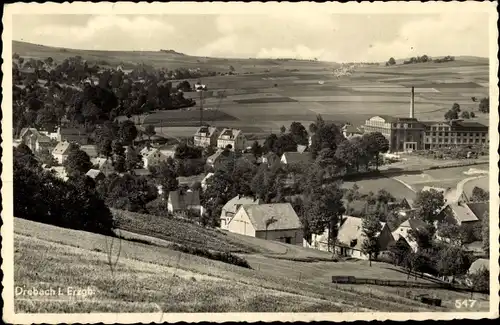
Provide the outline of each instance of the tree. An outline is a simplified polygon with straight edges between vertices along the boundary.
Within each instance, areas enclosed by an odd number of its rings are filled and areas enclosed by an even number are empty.
[[[440,218],[440,213],[445,203],[443,193],[435,190],[431,189],[428,191],[421,191],[417,192],[416,198],[414,203],[417,216],[425,222],[432,225],[436,221]]]
[[[438,254],[439,257],[437,263],[438,270],[441,275],[446,276],[452,276],[454,280],[456,275],[461,275],[465,274],[470,266],[470,262],[468,257],[462,249],[453,245],[449,245],[444,248],[440,250]]]
[[[129,146],[126,153],[126,157],[125,168],[129,171],[143,167],[142,166],[142,158],[138,151],[135,147]]]
[[[256,141],[254,141],[251,147],[251,153],[253,154],[255,158],[258,158],[262,153],[262,148],[258,142]]]
[[[458,103],[454,103],[452,106],[451,110],[457,112],[457,113],[461,112],[460,105]]]
[[[454,120],[458,119],[458,112],[453,110],[449,110],[446,114],[445,112],[444,118],[447,120]]]
[[[359,167],[358,161],[359,153],[359,147],[355,146],[353,142],[347,140],[340,143],[335,152],[335,156],[336,160],[340,162],[345,167],[347,172],[353,169],[358,169]]]
[[[402,264],[405,258],[411,251],[411,249],[407,243],[403,240],[399,240],[394,242],[388,247],[388,250],[392,253],[393,263],[398,266]]]
[[[307,145],[308,143],[308,134],[306,129],[301,123],[297,122],[292,122],[289,129],[290,134],[292,135],[295,142],[296,143],[302,145]]]
[[[286,131],[286,127],[285,126],[281,126],[280,129],[281,134],[284,134]]]
[[[469,119],[470,117],[470,115],[468,111],[463,111],[461,114],[461,118],[465,119]]]
[[[331,123],[325,123],[319,115],[316,124],[317,128],[316,132],[312,138],[312,143],[310,149],[312,156],[315,160],[319,152],[324,149],[329,149],[335,152],[339,144],[343,141],[345,141],[345,139],[339,128],[335,124]]]
[[[100,154],[107,158],[108,158],[112,155],[113,149],[112,144],[112,140],[110,139],[105,139],[98,141],[96,144],[99,155]]]
[[[190,92],[192,89],[191,84],[186,80],[184,80],[177,85],[177,89],[182,91],[185,92]]]
[[[20,144],[20,145],[14,148],[13,152],[14,158],[14,162],[21,165],[22,166],[31,169],[36,169],[40,168],[40,164],[39,162],[34,155],[29,147],[23,143]]]
[[[490,291],[490,273],[488,269],[484,267],[481,267],[477,272],[473,273],[470,277],[472,284],[472,288],[480,292],[489,293]]]
[[[417,229],[410,229],[408,232],[410,238],[416,242],[418,246],[419,250],[423,250],[431,248],[433,244],[433,240],[436,230],[435,230],[433,225],[429,224],[428,223],[425,227],[421,227]]]
[[[376,168],[378,171],[379,161],[379,154],[382,153],[387,152],[389,148],[389,143],[386,137],[379,132],[374,132],[372,133],[368,133],[363,135],[362,140],[366,149],[366,151],[371,160],[375,160]]]
[[[278,139],[277,135],[272,133],[266,138],[263,147],[263,152],[266,153],[270,152],[274,152],[275,144],[276,143]]]
[[[178,176],[175,170],[175,167],[172,159],[168,159],[167,162],[161,162],[158,167],[158,174],[160,183],[162,187],[164,198],[167,199],[170,191],[176,191],[179,187],[179,183],[177,179]]]
[[[279,156],[286,152],[295,152],[297,149],[297,144],[294,139],[293,135],[291,134],[282,133],[277,139],[274,144],[273,150],[271,150]]]
[[[485,191],[485,190],[476,186],[473,189],[471,199],[471,201],[477,202],[481,202],[488,201],[489,199],[489,191]]]
[[[482,223],[482,235],[483,249],[488,256],[490,247],[489,240],[490,233],[489,232],[489,226],[490,220],[488,211],[486,211],[483,216],[481,223]]]
[[[122,122],[120,126],[118,131],[118,135],[120,139],[121,142],[126,145],[132,144],[135,139],[137,136],[137,130],[135,125],[132,121],[128,120],[127,120],[123,122]]]
[[[76,146],[71,146],[69,150],[68,156],[62,165],[65,167],[66,172],[70,177],[75,176],[82,175],[92,168],[92,164],[89,157],[87,153],[81,150]]]
[[[474,112],[470,112],[470,118],[475,118],[476,117]]]
[[[395,59],[392,57],[388,60],[388,64],[391,65],[395,65],[396,63]]]
[[[479,105],[479,111],[483,113],[489,113],[489,97],[486,97],[481,99]]]
[[[151,139],[151,137],[155,135],[156,133],[154,126],[151,124],[147,124],[149,125],[146,125],[144,133],[148,138],[149,142]]]
[[[371,266],[372,257],[376,257],[380,250],[380,246],[378,240],[378,235],[382,229],[380,222],[376,217],[372,215],[368,215],[367,217],[363,219],[362,224],[362,231],[365,237],[365,238],[362,244],[362,249],[365,254],[368,254],[370,266]]]
[[[345,211],[342,200],[342,192],[338,183],[329,183],[322,186],[317,187],[311,190],[306,196],[305,210],[307,214],[308,231],[313,234],[321,234],[326,230],[328,230],[328,245],[329,249],[335,241],[337,236],[338,226],[340,218]]]

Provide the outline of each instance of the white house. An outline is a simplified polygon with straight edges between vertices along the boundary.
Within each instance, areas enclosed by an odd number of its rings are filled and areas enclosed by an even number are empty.
[[[20,138],[21,142],[28,146],[32,152],[37,152],[43,149],[50,149],[51,139],[47,136],[38,131],[36,128],[23,128],[20,133]]]
[[[63,142],[59,142],[53,150],[52,153],[53,157],[57,160],[59,164],[63,164],[67,157],[68,157],[70,144],[70,143],[65,141]]]
[[[415,230],[424,229],[426,225],[421,219],[411,218],[402,223],[397,229],[392,232],[393,237],[396,242],[400,240],[405,241],[409,246],[415,253],[418,249],[418,245],[416,241],[410,236],[410,230],[417,231]]]
[[[166,145],[158,148],[158,149],[165,157],[174,159],[173,158],[175,157],[176,150],[178,146],[177,144],[173,145]]]
[[[220,217],[220,229],[226,229],[230,221],[235,215],[240,207],[243,205],[262,204],[262,200],[258,199],[255,199],[251,197],[242,197],[238,195],[234,197],[225,204],[222,209]]]
[[[313,159],[310,153],[308,152],[285,152],[281,157],[280,161],[284,164],[289,165],[289,164],[308,163],[312,163]]]
[[[217,140],[220,134],[219,130],[215,127],[205,126],[201,126],[197,131],[194,136],[194,145],[197,146],[202,147],[217,146]]]
[[[155,149],[148,151],[148,153],[142,156],[143,161],[145,170],[151,166],[157,165],[161,162],[167,161],[169,157],[163,154],[160,150],[156,149]]]
[[[241,130],[235,129],[231,129],[225,128],[227,129],[223,129],[218,138],[217,143],[217,147],[222,148],[226,148],[226,146],[230,145],[232,150],[244,150],[246,145],[246,139]]]
[[[230,221],[227,227],[228,231],[239,234],[268,240],[272,240],[295,245],[302,245],[303,239],[303,230],[302,225],[298,217],[290,203],[276,203],[274,204],[260,204],[242,205],[234,216]]]
[[[335,245],[335,251],[338,255],[351,257],[368,260],[369,255],[363,252],[362,245],[366,238],[363,231],[362,225],[363,219],[351,216],[347,216],[342,219],[342,223],[338,230],[337,241]],[[381,226],[381,230],[377,235],[380,251],[384,251],[387,250],[388,246],[395,241],[387,224],[383,222],[380,222]],[[328,237],[326,237],[326,241],[320,242],[320,247],[323,247],[328,244]]]
[[[91,169],[86,173],[86,177],[87,176],[97,181],[100,180],[104,179],[105,177],[104,173],[97,169]]]

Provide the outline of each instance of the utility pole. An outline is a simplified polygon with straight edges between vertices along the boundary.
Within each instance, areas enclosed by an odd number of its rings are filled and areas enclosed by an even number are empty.
[[[203,126],[203,90],[199,91],[200,93],[200,127]]]

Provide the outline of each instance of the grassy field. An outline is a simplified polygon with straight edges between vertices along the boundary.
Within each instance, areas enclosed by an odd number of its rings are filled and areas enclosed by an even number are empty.
[[[246,256],[254,269],[247,269],[178,252],[160,246],[121,240],[120,246],[115,242],[114,249],[110,249],[111,238],[95,234],[60,228],[15,218],[15,285],[27,288],[64,288],[69,287],[93,289],[94,294],[86,297],[69,297],[65,295],[54,297],[16,297],[15,304],[16,312],[206,312],[279,312],[294,311],[309,312],[374,311],[405,311],[444,310],[424,305],[414,300],[375,289],[368,292],[363,288],[354,286],[342,287],[329,284],[328,274],[371,275],[389,278],[403,278],[400,273],[380,263],[375,263],[372,267],[350,262],[327,262],[306,263],[294,262],[255,255]],[[107,256],[117,261],[112,272]],[[298,271],[303,275],[296,277]]]
[[[442,120],[445,113],[455,102],[459,103],[463,110],[474,111],[477,116],[474,120],[488,124],[488,114],[478,114],[478,103],[471,100],[472,95],[479,98],[488,96],[488,60],[474,57],[457,57],[455,62],[401,65],[391,66],[371,66],[356,68],[352,74],[337,78],[333,72],[339,64],[326,62],[268,60],[262,59],[239,59],[205,58],[158,52],[118,52],[65,50],[13,41],[13,51],[25,57],[45,58],[51,56],[58,61],[70,56],[79,55],[88,60],[107,60],[113,67],[122,62],[138,63],[143,62],[158,67],[173,69],[181,67],[228,71],[229,65],[234,65],[237,75],[206,77],[202,81],[209,89],[205,96],[204,107],[211,107],[214,111],[204,111],[205,122],[222,127],[244,127],[244,133],[262,136],[280,128],[283,121],[303,120],[307,127],[315,119],[317,114],[322,114],[325,119],[344,122],[348,121],[355,125],[362,125],[367,118],[380,114],[408,116],[410,87],[415,85],[415,116],[423,120]],[[176,113],[160,112],[148,116],[143,123],[166,126],[165,132],[174,136],[186,136],[181,126],[192,127],[198,125],[200,118],[199,110]],[[221,100],[215,96],[220,92],[224,92],[225,98]],[[198,94],[187,94],[186,97],[198,98]],[[199,80],[188,80],[193,83]]]

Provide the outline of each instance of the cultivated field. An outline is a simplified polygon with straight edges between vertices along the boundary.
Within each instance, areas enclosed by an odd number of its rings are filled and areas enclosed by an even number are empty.
[[[253,269],[248,269],[174,251],[160,245],[133,242],[123,239],[119,246],[115,238],[114,247],[110,249],[112,238],[96,234],[66,229],[15,218],[15,285],[27,288],[72,287],[93,289],[94,294],[86,297],[16,297],[15,302],[16,312],[146,312],[280,312],[403,311],[446,310],[441,308],[427,306],[398,294],[385,287],[347,286],[331,285],[330,276],[339,274],[380,277],[387,279],[402,279],[406,277],[401,271],[385,263],[375,263],[370,267],[364,262],[295,262],[263,256],[257,253],[245,255]],[[456,297],[446,290],[433,290],[436,294],[449,300],[448,309],[454,308],[451,302]],[[108,260],[109,255],[118,262],[112,272]]]
[[[488,96],[488,59],[458,56],[454,62],[399,65],[389,67],[381,66],[371,66],[356,68],[352,74],[338,77],[333,73],[339,64],[326,62],[240,59],[203,58],[162,52],[118,52],[66,50],[13,41],[13,51],[25,57],[45,58],[51,56],[58,61],[70,56],[79,55],[88,60],[107,60],[113,68],[121,63],[146,63],[161,68],[197,68],[225,72],[229,71],[229,65],[234,66],[237,75],[206,77],[201,80],[210,90],[205,94],[204,107],[212,109],[204,111],[204,121],[216,126],[242,128],[245,133],[263,137],[272,131],[276,132],[285,123],[286,128],[293,121],[302,121],[307,126],[320,114],[327,120],[350,122],[355,125],[363,124],[366,119],[378,114],[408,116],[410,87],[415,86],[415,116],[422,120],[442,120],[445,113],[455,102],[461,105],[462,110],[473,111],[477,117],[473,119],[487,124],[489,115],[478,113],[478,103],[471,100],[472,96],[479,98]],[[194,128],[199,122],[201,113],[197,111],[160,112],[150,115],[141,122],[159,127],[163,125],[162,133],[175,137],[185,137],[187,133],[182,127]],[[185,97],[199,98],[198,93],[188,93]],[[216,96],[220,93],[224,94],[222,100]],[[193,83],[199,80],[188,80]]]

